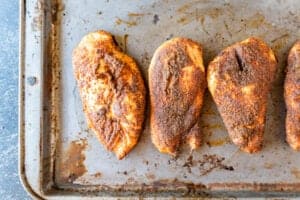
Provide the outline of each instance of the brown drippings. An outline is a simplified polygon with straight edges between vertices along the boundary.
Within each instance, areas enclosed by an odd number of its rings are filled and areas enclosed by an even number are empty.
[[[192,5],[190,2],[189,4],[185,4],[177,9],[177,12],[181,13],[187,11]]]
[[[197,16],[197,21],[199,21],[201,23],[202,29],[207,35],[210,35],[208,31],[205,26],[205,15],[199,15],[201,16]]]
[[[296,168],[293,168],[291,171],[291,172],[295,177],[296,179],[300,179],[300,170]]]
[[[223,126],[219,124],[205,124],[201,127],[204,129],[224,129],[224,126]]]
[[[126,34],[123,36],[123,46],[124,44],[123,51],[126,52],[127,50],[127,44],[128,36],[130,35]]]
[[[191,173],[191,168],[193,165],[193,157],[191,154],[187,159],[185,163],[184,162],[183,167],[186,167],[189,173]]]
[[[211,147],[221,146],[225,144],[227,144],[231,141],[229,137],[228,136],[223,138],[222,138],[208,141],[207,144],[210,148]]]
[[[256,12],[258,13],[256,13],[252,16],[244,20],[245,23],[248,28],[251,28],[256,29],[260,27],[264,24],[264,25],[268,25],[267,24],[265,20],[265,16],[260,13]]]
[[[129,177],[126,182],[125,184],[136,184],[137,182],[133,177]]]
[[[287,33],[285,34],[284,34],[272,40],[271,39],[271,43],[273,43],[284,38],[288,37],[290,35]]]
[[[224,25],[230,37],[232,37],[232,34],[228,25],[226,22],[227,21],[224,21]]]
[[[222,13],[223,12],[224,12],[222,9],[218,8],[211,8],[213,9],[208,9],[206,13],[204,13],[213,19],[215,19],[219,17]]]
[[[188,12],[187,13],[185,9],[187,9],[190,7],[183,7],[179,9],[176,11],[183,14],[177,21],[177,22],[183,24],[187,24],[192,21],[195,20],[200,21],[201,24],[203,28],[206,15],[212,19],[215,19],[219,17],[219,16],[225,11],[219,8],[207,9],[196,9]],[[205,32],[207,32],[206,29]]]
[[[149,161],[147,160],[143,160],[143,163],[147,165],[149,164]]]
[[[64,159],[61,164],[60,169],[62,173],[62,179],[66,182],[72,182],[82,175],[87,171],[85,166],[84,163],[85,157],[84,152],[85,148],[86,150],[87,144],[86,140],[81,140],[77,141],[72,141],[67,151],[63,153],[63,157]]]
[[[196,4],[200,2],[202,3],[206,3],[205,2],[204,0],[197,0],[199,1],[194,1],[187,3],[186,3],[178,8],[176,11],[176,12],[180,13],[184,13],[188,11],[189,9],[194,7],[195,5]]]
[[[213,115],[214,116],[218,114],[214,113],[216,112],[211,109],[206,109],[208,110],[204,110],[202,113],[202,115]]]
[[[137,21],[127,21],[117,17],[115,23],[116,25],[120,25],[123,24],[127,25],[127,27],[137,26],[135,25],[137,25]]]
[[[128,15],[128,17],[138,17],[146,15],[143,13],[135,13],[129,12]]]
[[[144,175],[148,178],[146,179],[148,179],[152,180],[156,178],[154,174],[150,173],[148,173]]]
[[[102,175],[102,173],[98,172],[92,175],[96,178],[100,178]]]
[[[33,31],[37,31],[41,30],[43,22],[43,13],[44,9],[45,5],[44,7],[44,2],[39,0],[40,1],[36,1],[36,4],[34,8],[34,14],[31,25]]]
[[[146,52],[142,54],[141,59],[141,64],[145,66],[148,66],[150,62],[150,60],[149,56],[147,52]]]
[[[267,169],[272,169],[274,166],[274,164],[272,163],[264,163],[264,168]]]
[[[199,165],[200,164],[199,168],[200,170],[200,174],[201,176],[206,175],[211,172],[215,169],[222,169],[230,171],[232,171],[235,169],[231,166],[228,166],[222,163],[225,159],[224,157],[220,157],[217,155],[216,154],[208,155],[205,154],[201,160],[198,160]]]
[[[178,22],[176,23],[185,24],[189,23],[189,21],[187,17],[182,17],[176,21]]]
[[[206,175],[211,172],[215,169],[221,169],[231,171],[235,170],[234,169],[232,166],[228,166],[222,163],[226,159],[223,157],[221,157],[215,154],[209,155],[205,154],[200,160],[195,160],[192,155],[189,156],[186,161],[182,166],[183,167],[187,168],[188,172],[188,173],[192,173],[191,168],[194,166],[198,166],[200,171],[200,176],[202,176]]]
[[[61,118],[60,105],[61,101],[60,97],[61,91],[61,81],[60,48],[60,32],[61,12],[64,7],[60,0],[51,1],[51,7],[48,3],[40,6],[44,8],[40,11],[51,14],[51,22],[48,39],[45,42],[45,48],[47,56],[47,66],[44,67],[44,73],[48,75],[44,77],[43,81],[44,99],[46,107],[42,108],[47,110],[45,114],[50,117],[49,121],[44,121],[49,125],[46,132],[49,133],[45,135],[44,142],[42,142],[40,148],[46,143],[50,145],[50,152],[45,153],[50,157],[44,159],[48,161],[43,163],[43,173],[45,173],[41,178],[41,183],[43,188],[47,188],[50,182],[56,179],[56,156],[55,156],[59,148],[58,144],[60,143],[59,139],[60,139],[59,135],[61,132]]]

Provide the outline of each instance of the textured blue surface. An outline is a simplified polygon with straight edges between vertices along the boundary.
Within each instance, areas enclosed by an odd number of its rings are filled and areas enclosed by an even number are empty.
[[[1,136],[0,149],[0,199],[30,199],[24,190],[19,180],[18,173],[18,52],[19,32],[18,28],[19,14],[19,4],[18,0],[1,0],[0,15],[0,25],[1,29],[0,34],[0,90],[1,97],[0,98],[0,132]]]

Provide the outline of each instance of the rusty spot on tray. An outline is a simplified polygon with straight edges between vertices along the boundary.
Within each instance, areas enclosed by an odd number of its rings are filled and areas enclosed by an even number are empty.
[[[151,180],[155,179],[155,175],[152,173],[146,173],[145,176],[148,177],[146,178]]]
[[[102,173],[98,172],[92,175],[96,178],[100,178],[102,175]]]
[[[200,159],[199,160],[195,160],[191,154],[187,159],[185,163],[181,166],[184,167],[188,170],[188,173],[192,173],[191,168],[194,167],[198,167],[200,174],[200,176],[203,176],[208,174],[214,170],[215,169],[221,169],[225,170],[232,171],[235,169],[231,166],[226,165],[223,163],[225,159],[224,157],[221,157],[215,154],[208,155],[206,154]]]
[[[194,4],[188,3],[186,4],[185,4],[177,9],[177,12],[181,13],[186,11]]]
[[[56,23],[59,19],[60,21],[61,16],[60,13],[65,10],[65,5],[58,0],[58,1],[53,2],[53,5],[51,7],[51,17],[52,23]]]
[[[211,172],[215,169],[222,169],[230,171],[232,171],[235,169],[231,166],[228,166],[224,164],[223,163],[225,159],[224,157],[221,157],[215,154],[210,154],[212,155],[203,155],[202,159],[198,160],[198,163],[201,176],[206,175]]]
[[[212,18],[213,19],[215,19],[219,17],[223,12],[223,10],[219,8],[211,8],[213,9],[208,9],[205,14]]]
[[[299,191],[300,185],[299,183],[292,184],[280,183],[275,183],[271,184],[265,183],[238,183],[232,182],[234,183],[213,183],[208,185],[207,187],[209,188],[213,188],[216,190],[221,190],[219,189],[225,190],[229,189],[242,190],[264,191],[272,191],[270,192],[279,191],[281,192],[286,191],[290,191],[294,192]]]
[[[272,163],[264,163],[264,168],[267,169],[272,169],[274,166],[274,164]]]
[[[129,177],[126,182],[125,184],[138,184],[138,183],[133,177]]]
[[[82,175],[87,171],[85,166],[84,163],[85,157],[84,152],[85,148],[86,150],[87,144],[86,140],[79,140],[77,141],[72,141],[69,146],[66,152],[63,153],[63,159],[64,159],[61,164],[60,169],[62,173],[62,179],[67,182],[72,182]]]
[[[190,154],[186,161],[183,165],[184,168],[185,166],[190,174],[191,172],[191,167],[192,167],[194,163],[193,162],[193,156],[191,155]]]
[[[166,190],[167,192],[171,188],[175,189],[177,191],[186,191],[186,193],[182,195],[185,196],[191,196],[188,194],[192,194],[202,190],[207,189],[206,185],[202,184],[196,184],[189,182],[183,182],[179,181],[176,179],[162,179],[158,181],[155,181],[148,186],[144,186],[145,190],[147,190],[151,192],[153,191],[157,191],[162,190],[160,191]]]
[[[230,30],[229,26],[226,21],[223,21],[225,27],[230,37],[232,37],[232,34]]]
[[[60,138],[57,134],[61,133],[60,128],[61,117],[60,114],[61,109],[60,105],[61,101],[60,94],[60,79],[61,75],[60,56],[60,33],[59,29],[60,25],[60,18],[59,17],[53,22],[51,18],[50,30],[47,31],[48,35],[47,40],[45,40],[45,47],[47,58],[50,62],[43,68],[44,72],[48,76],[45,76],[43,81],[44,99],[46,107],[42,108],[47,110],[46,112],[50,119],[49,121],[47,120],[49,131],[45,136],[45,140],[50,146],[50,152],[51,158],[55,157],[57,149],[55,144],[59,143]],[[52,173],[52,169],[60,169],[61,164],[56,162],[50,162],[48,167],[43,168],[43,171],[47,171],[47,175],[41,177],[41,184],[44,186],[50,184],[48,183],[57,178],[56,173]],[[55,0],[50,3],[45,4],[43,12],[47,14],[54,15],[59,15],[59,11],[55,10],[58,7],[57,4],[60,4],[61,0]],[[56,8],[53,10],[52,5]],[[44,145],[41,142],[40,145]],[[56,164],[59,164],[57,167]]]
[[[222,146],[222,145],[230,143],[230,141],[231,141],[229,137],[228,136],[226,137],[217,139],[211,140],[207,142],[207,145],[210,147]]]
[[[37,31],[41,29],[42,27],[43,19],[44,3],[43,1],[39,0],[38,2],[37,0],[34,8],[34,16],[33,16],[31,24],[33,31]]]
[[[224,13],[224,9],[218,8],[214,8],[200,9],[195,7],[195,4],[198,2],[191,2],[193,3],[188,3],[184,5],[177,9],[177,13],[182,15],[178,17],[177,23],[179,23],[184,25],[190,23],[190,22],[195,20],[200,21],[201,24],[204,32],[208,33],[204,26],[204,21],[206,16],[212,18],[210,19],[215,19],[219,17],[220,15]],[[202,1],[197,1],[202,3],[204,2]]]
[[[177,20],[177,23],[184,24],[186,24],[190,22],[189,18],[185,17],[181,17],[181,18]]]
[[[294,178],[300,179],[300,170],[296,168],[293,168],[291,171],[291,173],[296,177]]]
[[[132,27],[137,25],[137,21],[132,20],[134,21],[129,21],[121,19],[122,18],[117,17],[115,23],[117,25],[119,25],[124,24],[128,26],[126,27]]]
[[[210,1],[207,0],[197,0],[199,1],[194,1],[187,3],[186,3],[178,8],[176,11],[179,13],[184,13],[190,9],[191,8],[196,7],[194,6],[198,3],[205,3]]]
[[[246,25],[248,28],[252,28],[256,29],[260,27],[264,24],[268,24],[265,20],[265,16],[258,12],[256,13],[252,16],[248,18],[247,17],[244,21]]]
[[[138,17],[146,15],[143,13],[137,13],[129,12],[128,15],[130,17]]]

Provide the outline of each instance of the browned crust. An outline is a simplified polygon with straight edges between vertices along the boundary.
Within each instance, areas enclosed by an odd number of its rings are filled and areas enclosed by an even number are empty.
[[[300,150],[300,40],[298,40],[291,49],[288,56],[287,71],[284,87],[284,96],[287,110],[286,121],[286,139],[290,146],[295,150]]]
[[[162,44],[155,52],[150,64],[149,73],[149,81],[151,108],[151,135],[152,141],[159,151],[175,155],[179,146],[185,139],[192,149],[197,148],[201,143],[201,134],[198,122],[203,100],[203,95],[206,87],[205,72],[202,59],[202,49],[200,45],[190,39],[180,38],[174,38]]]
[[[145,86],[140,72],[137,65],[133,59],[122,52],[115,43],[112,36],[108,32],[102,31],[96,31],[85,36],[74,50],[72,60],[73,61],[74,73],[80,93],[85,113],[89,127],[94,131],[101,142],[109,151],[113,151],[119,159],[123,158],[136,144],[140,135],[144,118],[145,100]]]
[[[209,64],[207,76],[208,83],[208,87],[211,93],[226,126],[232,141],[243,150],[250,153],[256,152],[261,149],[263,142],[263,133],[264,133],[267,99],[275,74],[277,61],[271,49],[260,39],[251,37],[241,42],[235,44],[225,49]]]

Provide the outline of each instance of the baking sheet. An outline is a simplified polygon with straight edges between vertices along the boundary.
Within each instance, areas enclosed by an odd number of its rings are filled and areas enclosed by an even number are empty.
[[[226,1],[190,0],[184,1],[132,0],[128,1],[116,0],[99,1],[95,0],[78,1],[66,0],[33,0],[21,2],[21,17],[20,108],[20,167],[22,180],[32,194],[49,198],[65,198],[87,196],[126,196],[130,195],[151,197],[156,196],[215,196],[227,194],[239,197],[246,196],[280,196],[284,195],[295,196],[300,195],[300,154],[291,150],[284,140],[285,136],[284,124],[285,110],[283,99],[283,81],[286,57],[289,49],[300,34],[300,2],[290,0],[286,1],[244,1],[238,0]],[[92,132],[88,130],[78,92],[73,75],[71,60],[71,52],[85,34],[101,29],[107,30],[116,36],[117,41],[123,50],[136,59],[147,84],[147,70],[152,55],[157,47],[167,39],[177,36],[188,37],[202,44],[204,49],[204,59],[205,65],[224,48],[233,43],[254,35],[265,40],[274,51],[279,61],[277,77],[269,98],[264,147],[260,153],[250,155],[242,152],[230,142],[226,130],[210,94],[206,92],[201,119],[204,138],[204,143],[197,151],[191,152],[184,145],[177,159],[158,152],[151,143],[148,117],[139,142],[127,157],[120,161],[110,152],[105,151]]]

